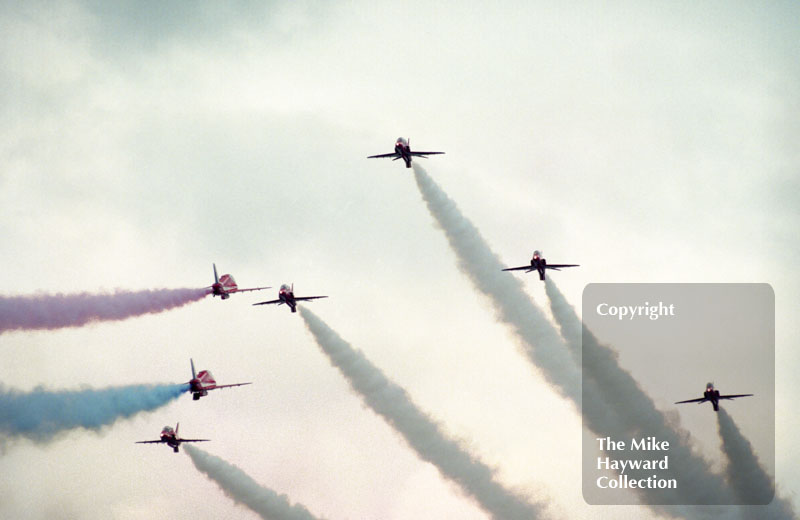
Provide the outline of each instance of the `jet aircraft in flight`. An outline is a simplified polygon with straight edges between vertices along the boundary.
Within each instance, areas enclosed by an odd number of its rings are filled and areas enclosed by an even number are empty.
[[[719,411],[719,400],[726,399],[730,399],[730,400],[741,397],[752,396],[755,394],[744,394],[720,395],[720,392],[714,388],[713,382],[709,382],[702,398],[693,399],[677,402],[674,404],[691,403],[701,403],[709,401],[711,402],[715,412]]]
[[[284,304],[288,305],[292,313],[296,313],[296,306],[298,301],[307,301],[329,297],[327,296],[316,296],[296,297],[293,292],[293,283],[290,288],[288,284],[283,284],[280,289],[278,294],[279,298],[274,300],[259,302],[252,305],[258,305],[275,304],[280,305]]]
[[[225,274],[220,277],[218,277],[215,264],[212,264],[213,268],[215,281],[213,285],[208,287],[214,297],[220,296],[222,300],[228,299],[232,293],[254,291],[272,288],[270,287],[262,287],[242,289],[239,288],[231,274]]]
[[[174,430],[171,426],[165,426],[162,430],[159,440],[137,441],[135,443],[154,444],[164,443],[173,448],[174,453],[179,453],[179,445],[184,442],[202,442],[209,441],[209,439],[183,439],[178,436],[179,422]]]
[[[366,158],[391,158],[393,160],[403,159],[407,168],[411,168],[412,157],[416,156],[417,157],[427,158],[428,155],[444,154],[446,152],[426,152],[412,151],[410,147],[410,139],[399,137],[395,144],[395,151],[392,153],[382,154],[369,156]]]
[[[552,269],[557,271],[562,268],[579,266],[579,264],[547,264],[546,259],[542,257],[540,251],[535,250],[529,266],[522,266],[503,269],[503,271],[510,271],[523,270],[527,273],[534,271],[538,271],[541,280],[545,280],[545,269]]]
[[[216,389],[240,386],[252,384],[252,382],[221,385],[217,385],[211,373],[207,370],[203,370],[196,374],[192,358],[190,360],[192,374],[192,378],[188,383],[190,386],[190,391],[193,395],[193,400],[199,400],[200,397],[208,395],[208,391]]]

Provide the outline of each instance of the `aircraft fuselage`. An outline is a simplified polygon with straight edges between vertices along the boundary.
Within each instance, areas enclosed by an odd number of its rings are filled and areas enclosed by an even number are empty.
[[[222,300],[227,300],[231,295],[226,291],[221,283],[218,282],[212,285],[212,297],[220,296]]]
[[[547,262],[546,264],[546,259],[542,258],[535,254],[531,260],[531,267],[537,270],[542,281],[545,280],[545,273]]]
[[[160,434],[160,438],[161,442],[166,444],[173,449],[175,453],[179,453],[179,447],[181,440],[177,437],[177,433],[170,427],[165,427]]]
[[[279,293],[279,299],[290,308],[292,313],[296,313],[296,301],[294,296],[293,291],[289,291],[281,290]]]
[[[719,408],[719,399],[720,393],[718,390],[711,388],[707,388],[704,393],[704,397],[711,402],[714,410],[718,412]]]
[[[162,441],[172,448],[175,453],[179,453],[179,449],[180,441],[173,436],[163,436],[161,437]]]
[[[405,163],[407,168],[411,168],[411,162],[412,160],[410,150],[410,146],[402,141],[403,140],[398,140],[395,146],[395,152],[401,156]]]
[[[209,387],[205,387],[202,383],[199,378],[194,378],[189,382],[190,386],[190,391],[193,395],[193,400],[199,400],[203,396],[207,396]],[[213,386],[210,388],[213,389]]]

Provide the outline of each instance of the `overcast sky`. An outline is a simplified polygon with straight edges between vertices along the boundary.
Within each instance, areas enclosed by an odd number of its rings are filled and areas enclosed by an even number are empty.
[[[329,294],[308,307],[401,386],[454,437],[496,469],[503,484],[544,502],[561,518],[637,518],[653,514],[645,509],[585,505],[580,493],[581,421],[574,408],[549,387],[539,371],[522,356],[515,339],[461,272],[441,230],[435,227],[410,173],[401,163],[364,157],[391,151],[397,136],[410,137],[412,148],[446,151],[422,163],[507,265],[522,265],[540,248],[550,262],[582,264],[551,276],[578,311],[585,284],[596,282],[767,282],[774,288],[776,323],[775,465],[779,493],[795,498],[800,485],[796,372],[800,364],[797,323],[800,138],[800,6],[794,2],[649,2],[575,3],[568,7],[536,2],[410,2],[138,2],[119,7],[108,2],[4,3],[0,10],[0,294],[198,287],[213,283],[212,262],[244,287],[294,283],[297,295]],[[201,446],[322,517],[338,518],[487,518],[483,511],[413,453],[384,420],[367,409],[321,352],[299,318],[284,308],[249,305],[275,295],[274,290],[203,301],[161,314],[56,331],[0,334],[0,383],[19,390],[188,381],[190,357],[223,384],[251,380],[253,385],[213,393],[196,403],[187,397],[94,434],[75,430],[44,446],[18,440],[6,443],[0,456],[0,517],[131,519],[198,516],[257,518],[232,502],[183,455],[133,441],[156,438],[162,426],[180,421],[183,436],[213,439]],[[673,402],[699,393],[712,375],[653,397],[660,409],[675,413]],[[726,408],[745,434],[759,431],[756,398]],[[718,469],[725,463],[716,436],[702,436],[697,448]],[[526,289],[544,309],[548,303],[538,276],[526,276]]]

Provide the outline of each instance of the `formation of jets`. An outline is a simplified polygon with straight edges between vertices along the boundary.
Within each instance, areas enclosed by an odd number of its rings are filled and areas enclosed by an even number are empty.
[[[540,251],[536,250],[534,252],[529,265],[503,269],[503,271],[512,271],[523,270],[527,273],[534,271],[538,271],[540,280],[544,281],[546,276],[545,273],[546,269],[550,269],[558,271],[562,268],[580,266],[577,264],[547,264],[546,259],[542,257]]]
[[[313,296],[295,297],[293,290],[293,285],[282,284],[278,294],[278,299],[255,303],[252,305],[263,305],[274,304],[281,305],[285,304],[290,308],[292,313],[296,312],[297,301],[309,301],[317,299],[327,298],[329,296]]]
[[[228,299],[234,293],[263,290],[272,287],[261,287],[240,289],[231,274],[225,274],[218,278],[216,266],[212,264],[213,268],[215,283],[207,288],[214,297],[220,296],[222,300]],[[252,305],[259,305],[276,304],[281,305],[285,304],[290,308],[292,313],[296,313],[297,301],[308,301],[329,297],[327,296],[311,296],[295,297],[293,290],[293,284],[282,284],[278,294],[278,299],[259,302]],[[193,380],[194,381],[199,379],[194,374],[194,367],[192,362]],[[210,374],[205,371],[200,371],[200,376],[205,374],[210,378]]]
[[[209,370],[204,370],[196,374],[193,360],[190,359],[192,379],[187,383],[194,400],[198,400],[212,390],[247,385],[251,382],[217,385]],[[216,265],[212,263],[215,283],[207,288],[214,297],[218,296],[225,301],[233,293],[265,290],[271,287],[259,287],[240,289],[231,274],[226,274],[218,277]],[[411,167],[412,157],[425,157],[442,154],[446,152],[430,152],[412,151],[408,139],[400,137],[396,140],[394,152],[369,156],[366,158],[392,158],[392,160],[403,160],[407,168]],[[549,264],[537,249],[533,254],[529,265],[506,268],[502,271],[513,271],[538,272],[540,280],[545,281],[547,269],[558,271],[563,268],[580,266],[577,264]],[[279,290],[277,299],[259,302],[252,305],[286,304],[292,313],[296,312],[297,302],[327,298],[327,296],[294,296],[293,284],[282,284]],[[174,430],[169,426],[163,427],[159,440],[136,441],[137,443],[148,444],[164,443],[171,447],[177,454],[180,444],[184,442],[206,442],[210,439],[183,439],[178,436],[179,422]],[[708,383],[702,398],[679,401],[674,404],[711,402],[714,410],[719,411],[719,400],[751,396],[751,394],[720,395],[719,391],[714,389],[713,383]]]
[[[412,151],[410,147],[410,139],[399,137],[396,142],[394,152],[369,156],[366,158],[390,158],[394,161],[399,159],[403,159],[407,168],[411,168],[412,157],[416,157],[429,158],[426,156],[433,155],[443,154],[446,152],[426,152]]]
[[[708,382],[702,398],[693,399],[677,402],[674,404],[695,403],[711,402],[715,412],[719,412],[719,400],[730,400],[742,397],[752,396],[755,394],[743,394],[721,395],[719,391],[714,388],[713,382]]]
[[[200,397],[208,395],[208,391],[217,389],[248,385],[253,383],[240,383],[221,385],[217,385],[210,371],[203,370],[196,374],[193,360],[190,359],[192,378],[188,383],[189,389],[193,396],[193,400],[199,400]],[[136,443],[147,444],[157,444],[162,443],[172,447],[174,452],[178,453],[180,444],[184,442],[206,442],[210,439],[183,439],[178,436],[179,422],[174,429],[170,426],[166,426],[162,429],[159,440],[136,441]]]
[[[162,429],[159,440],[138,441],[135,443],[150,444],[166,444],[172,448],[173,448],[174,453],[178,453],[180,444],[186,442],[206,442],[210,439],[183,439],[178,436],[179,422],[174,430],[171,426],[166,426]]]

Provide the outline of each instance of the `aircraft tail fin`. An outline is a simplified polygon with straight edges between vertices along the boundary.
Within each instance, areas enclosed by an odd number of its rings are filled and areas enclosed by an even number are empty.
[[[227,291],[235,291],[238,287],[232,275],[228,274],[225,274],[220,277],[219,281],[222,285]]]
[[[191,369],[192,373],[192,379],[196,379],[196,375],[195,368],[193,363],[193,359],[190,358]]]
[[[179,434],[179,421],[176,425],[175,432],[175,437],[177,438],[179,437],[178,432]]]
[[[197,376],[203,388],[216,386],[216,382],[212,374],[207,370],[201,370],[197,375]]]
[[[212,264],[213,268],[214,274],[215,283],[219,283],[219,279],[217,273],[216,267],[215,264]]]

